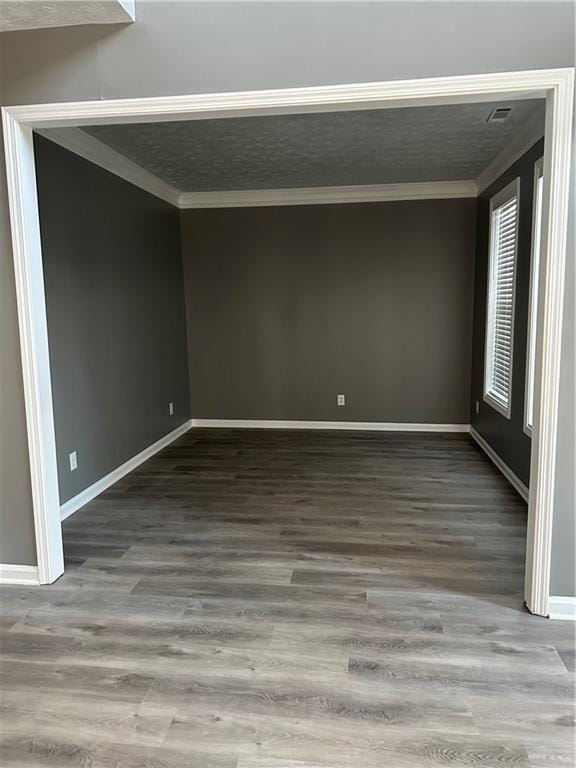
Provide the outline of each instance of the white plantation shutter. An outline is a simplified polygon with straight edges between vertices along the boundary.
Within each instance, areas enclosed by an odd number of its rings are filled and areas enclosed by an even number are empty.
[[[490,243],[486,337],[485,399],[506,416],[510,416],[514,319],[514,304],[519,204],[519,179],[503,190],[491,201],[490,216]]]

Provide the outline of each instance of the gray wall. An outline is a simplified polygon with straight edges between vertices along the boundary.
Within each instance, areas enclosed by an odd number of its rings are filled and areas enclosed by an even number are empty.
[[[182,241],[185,267],[192,413],[197,418],[289,419],[453,423],[468,423],[476,200],[441,200],[345,205],[330,205],[186,211],[182,212]],[[346,394],[346,407],[337,407],[338,393]]]
[[[42,138],[36,136],[35,143],[50,353],[60,498],[63,503],[187,420],[189,409],[184,298],[178,209]],[[77,450],[78,469],[70,472],[69,452]],[[169,401],[174,402],[174,416],[169,415]]]
[[[36,564],[36,556],[29,467],[20,353],[14,277],[8,215],[8,210],[5,204],[6,186],[3,144],[0,147],[0,385],[0,562],[11,562],[29,565]],[[7,540],[8,544],[4,550],[2,542]],[[3,134],[0,124],[0,140]]]
[[[15,288],[7,197],[2,126],[0,121],[0,563],[10,562],[31,565],[36,564],[36,555],[27,440]],[[3,53],[4,36],[0,34],[0,104],[4,103]],[[8,539],[8,545],[1,544]]]
[[[574,65],[574,9],[571,2],[550,0],[438,1],[351,2],[231,1],[157,2],[146,0],[138,4],[136,24],[115,29],[90,27],[6,34],[7,99],[12,102],[127,97],[371,81],[566,66]]]
[[[480,195],[478,202],[478,210],[474,315],[474,335],[470,421],[475,428],[525,484],[529,485],[531,440],[524,431],[525,381],[531,261],[534,164],[543,154],[544,143],[542,139]],[[511,417],[507,418],[483,400],[488,262],[489,256],[489,215],[490,199],[516,177],[520,177],[520,205],[516,277],[512,377]],[[479,402],[479,415],[475,409],[475,403]]]
[[[0,53],[5,75],[4,104],[175,94],[366,81],[574,66],[574,3],[527,0],[523,2],[359,2],[309,3],[139,2],[137,22],[129,27],[56,29],[0,35],[4,44]],[[17,345],[14,297],[0,306],[4,331],[2,371],[7,380],[2,394],[13,413],[9,424],[2,423],[3,434],[11,426],[7,444],[21,446],[9,459],[9,483],[1,488],[7,502],[0,553],[0,562],[29,562],[35,557],[30,538],[23,532],[31,527],[28,461],[16,458],[26,438],[23,414],[21,373],[13,352]],[[563,346],[565,364],[561,395],[560,441],[569,448],[560,452],[557,466],[558,487],[555,508],[555,531],[564,531],[574,514],[574,443],[565,434],[574,388],[573,350]],[[553,563],[554,573],[573,573],[574,547],[554,551],[563,561]],[[567,302],[574,304],[574,281],[567,285]],[[573,337],[567,330],[563,340],[568,344]],[[4,210],[8,202],[3,194],[0,205]],[[10,253],[0,256],[10,264]]]

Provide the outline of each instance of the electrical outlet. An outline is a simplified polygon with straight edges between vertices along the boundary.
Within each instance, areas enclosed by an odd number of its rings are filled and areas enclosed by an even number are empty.
[[[337,405],[340,406],[344,406],[346,405],[345,396],[344,394],[338,394],[337,397]]]
[[[171,402],[169,404],[169,415],[171,415],[171,417],[174,413],[174,404],[175,403]]]
[[[477,416],[479,413],[479,401],[476,401],[475,408]]]
[[[69,454],[70,471],[72,471],[76,470],[78,465],[77,460],[77,452],[75,451]]]

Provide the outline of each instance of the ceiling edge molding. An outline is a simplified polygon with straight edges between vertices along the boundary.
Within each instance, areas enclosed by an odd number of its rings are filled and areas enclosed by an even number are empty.
[[[477,178],[476,183],[479,194],[483,192],[507,170],[512,164],[518,160],[540,139],[544,136],[545,128],[545,105],[526,123],[523,130],[518,132],[514,137],[498,154]]]
[[[36,29],[61,28],[80,25],[111,24],[127,24],[136,21],[135,0],[74,0],[74,2],[44,2],[40,0],[1,0],[0,5],[0,32]]]
[[[134,185],[177,207],[182,193],[177,189],[109,147],[107,145],[78,128],[71,128],[61,129],[56,128],[48,130],[41,129],[36,132],[51,141],[116,175]]]
[[[444,181],[442,182],[426,182],[416,183],[299,188],[184,193],[180,196],[179,205],[180,209],[280,206],[374,202],[431,199],[473,198],[478,195],[475,181]]]
[[[323,187],[202,192],[182,192],[103,143],[78,128],[56,129],[38,129],[40,135],[146,191],[181,209],[256,207],[375,202],[434,199],[475,198],[478,193],[476,182],[469,180]]]

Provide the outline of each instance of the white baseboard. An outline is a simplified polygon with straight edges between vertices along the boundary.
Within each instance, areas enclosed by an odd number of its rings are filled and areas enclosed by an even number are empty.
[[[414,432],[467,433],[471,427],[467,424],[400,423],[337,421],[339,422],[323,421],[289,420],[257,420],[235,419],[192,419],[192,428],[228,428],[251,429],[289,429],[312,430],[338,430]]]
[[[65,503],[60,508],[60,519],[64,520],[126,475],[188,431],[193,423],[189,420],[168,434],[87,488]]]
[[[576,621],[576,597],[568,596],[550,596],[549,601],[549,609],[550,619],[557,620],[567,620]]]
[[[479,433],[470,425],[469,433],[472,437],[501,472],[508,481],[513,486],[526,502],[528,502],[529,492],[528,488]]]
[[[0,584],[39,585],[38,569],[36,566],[4,564],[0,564]]]

